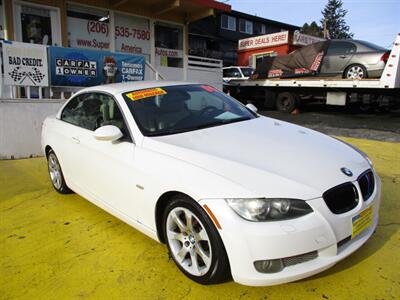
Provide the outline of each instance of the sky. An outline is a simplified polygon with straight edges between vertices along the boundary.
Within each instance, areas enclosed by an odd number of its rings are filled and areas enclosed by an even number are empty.
[[[346,21],[350,27],[350,31],[354,33],[354,38],[368,41],[390,49],[397,33],[400,33],[400,0],[343,0],[343,8],[347,10]],[[321,12],[328,0],[228,0],[230,1],[218,0],[231,5],[233,10],[235,10],[282,22],[300,26],[307,22],[317,21],[318,25],[322,16]]]

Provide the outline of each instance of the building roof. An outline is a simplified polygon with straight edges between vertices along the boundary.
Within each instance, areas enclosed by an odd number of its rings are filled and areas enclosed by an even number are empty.
[[[192,0],[190,1],[197,4],[200,6],[202,6],[219,10],[229,12],[231,12],[231,6],[227,4],[212,0]]]
[[[105,1],[110,3],[110,8],[126,12],[130,12],[141,15],[148,16],[152,16],[156,18],[178,20],[183,23],[191,22],[213,15],[216,11],[220,11],[230,13],[231,9],[231,6],[214,0],[148,0],[144,1],[130,0],[117,0],[113,1]]]
[[[261,22],[259,23],[270,24],[279,27],[283,29],[295,30],[299,30],[301,27],[294,25],[273,20],[253,15],[234,10],[230,10],[232,11],[228,14],[230,15],[249,20],[256,21]]]

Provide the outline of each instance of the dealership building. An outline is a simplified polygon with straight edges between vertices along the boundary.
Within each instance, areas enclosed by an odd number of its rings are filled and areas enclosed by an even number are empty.
[[[160,74],[167,79],[174,80],[201,79],[202,73],[199,78],[187,75],[190,62],[188,55],[188,25],[192,22],[215,14],[215,10],[230,12],[231,6],[211,0],[192,0],[188,1],[178,0],[169,1],[163,0],[148,0],[144,1],[124,0],[84,0],[77,2],[61,0],[40,0],[30,1],[8,0],[0,0],[0,35],[2,39],[44,45],[91,50],[106,51],[144,56],[146,60],[146,79],[155,79]],[[219,65],[218,61],[208,61],[191,64],[195,67],[207,67],[209,63]]]

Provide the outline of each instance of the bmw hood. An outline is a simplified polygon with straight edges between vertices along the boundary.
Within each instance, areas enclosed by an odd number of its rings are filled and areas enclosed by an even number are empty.
[[[298,198],[306,200],[320,197],[327,190],[339,184],[357,179],[358,175],[369,168],[369,164],[363,156],[347,145],[321,133],[299,126],[265,117],[259,117],[255,119],[183,133],[165,136],[144,138],[143,147],[174,157],[223,177],[261,197],[277,197]],[[352,175],[343,173],[340,168],[347,168],[352,171]]]

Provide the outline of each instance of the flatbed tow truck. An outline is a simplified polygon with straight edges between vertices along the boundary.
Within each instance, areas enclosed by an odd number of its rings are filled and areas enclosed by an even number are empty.
[[[324,78],[316,76],[312,77],[263,79],[231,80],[224,88],[230,95],[245,103],[251,103],[260,108],[264,106],[271,107],[275,107],[281,111],[291,112],[301,105],[301,103],[314,102],[323,102],[329,105],[343,105],[357,104],[362,109],[366,109],[370,107],[388,107],[400,104],[400,34],[399,32],[394,43],[384,70],[380,78],[367,78],[358,80],[337,78],[333,77]]]

